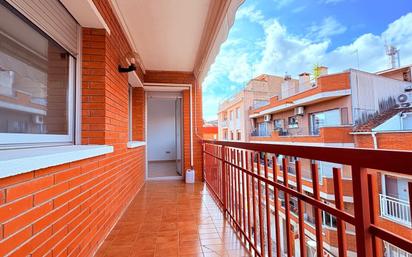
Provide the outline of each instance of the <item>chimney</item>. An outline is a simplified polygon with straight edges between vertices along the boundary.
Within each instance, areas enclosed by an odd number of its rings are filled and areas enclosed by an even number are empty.
[[[320,66],[319,69],[319,74],[320,76],[327,75],[328,73],[328,67],[324,66]]]
[[[310,81],[310,74],[306,72],[299,74],[299,85],[304,85],[309,83]]]

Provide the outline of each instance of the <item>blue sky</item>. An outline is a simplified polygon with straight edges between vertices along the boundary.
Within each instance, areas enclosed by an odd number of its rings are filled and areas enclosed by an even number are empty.
[[[412,64],[412,0],[247,0],[238,10],[234,24],[225,43],[221,47],[220,51],[203,82],[203,115],[205,120],[217,119],[217,108],[219,102],[241,90],[250,79],[263,73],[283,76],[286,72],[296,78],[299,73],[306,71],[310,73],[314,64],[318,64],[328,66],[330,72],[339,72],[349,68],[358,68],[357,52],[359,56],[359,69],[372,72],[388,68],[388,59],[385,55],[385,42],[394,45],[400,49],[401,65]]]

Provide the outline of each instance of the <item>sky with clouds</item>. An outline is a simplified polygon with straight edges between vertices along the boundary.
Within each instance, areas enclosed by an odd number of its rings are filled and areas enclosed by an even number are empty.
[[[247,0],[238,10],[234,24],[225,43],[221,47],[220,51],[203,82],[203,115],[205,120],[212,120],[217,118],[217,110],[219,102],[241,90],[250,79],[262,73],[278,75],[282,76],[286,73],[295,77],[302,72],[311,72],[315,64],[328,66],[331,73],[338,72],[351,68],[357,68],[372,72],[385,69],[389,66],[388,59],[385,53],[385,42],[396,46],[400,51],[401,65],[412,64],[412,0]]]

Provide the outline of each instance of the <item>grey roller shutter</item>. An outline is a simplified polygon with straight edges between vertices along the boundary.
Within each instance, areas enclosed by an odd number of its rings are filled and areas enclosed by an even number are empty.
[[[78,54],[78,24],[58,0],[5,0],[18,11],[26,17],[68,51],[74,55]]]

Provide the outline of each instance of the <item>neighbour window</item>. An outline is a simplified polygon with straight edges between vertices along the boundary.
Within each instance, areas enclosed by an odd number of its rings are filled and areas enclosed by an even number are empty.
[[[234,120],[233,119],[233,111],[230,111],[230,121]]]
[[[288,127],[291,128],[298,128],[298,121],[296,116],[292,116],[288,118]]]
[[[0,141],[0,147],[18,144],[49,143],[73,143],[74,123],[74,101],[75,59],[63,48],[0,4]]]
[[[240,108],[236,108],[236,118],[237,120],[240,116]]]
[[[285,128],[284,127],[284,120],[282,119],[275,119],[274,122],[274,129],[276,130]]]
[[[328,227],[335,228],[337,227],[337,224],[336,217],[324,211],[322,211],[322,223],[323,225]]]
[[[228,138],[228,132],[226,131],[224,131],[224,140],[227,140]]]
[[[253,109],[256,109],[266,105],[270,103],[269,102],[268,100],[254,100],[253,103]]]
[[[341,125],[341,113],[339,109],[333,109],[335,110],[331,110],[322,112],[314,113],[310,115],[310,131],[311,135],[319,135],[320,133],[320,128],[325,127],[332,126]]]
[[[403,114],[402,115],[402,130],[412,130],[412,113],[405,113]]]
[[[241,138],[241,133],[239,130],[237,133],[237,140],[239,140],[240,142]]]
[[[231,132],[231,140],[234,140],[234,134],[235,133]]]
[[[269,134],[268,127],[268,123],[266,122],[260,122],[262,123],[258,123],[258,136],[270,136]]]

